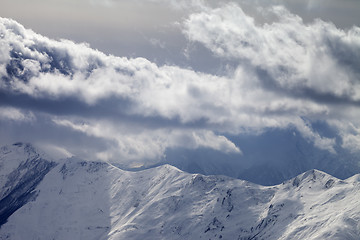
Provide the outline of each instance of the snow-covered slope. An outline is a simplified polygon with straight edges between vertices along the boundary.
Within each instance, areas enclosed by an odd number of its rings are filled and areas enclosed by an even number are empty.
[[[335,178],[315,169],[302,174],[280,185],[268,187],[253,184],[245,181],[219,176],[205,176],[185,173],[169,165],[164,165],[159,167],[138,172],[127,172],[103,162],[91,162],[70,158],[56,164],[49,162],[51,169],[32,192],[37,193],[8,218],[8,221],[0,227],[0,239],[156,239],[359,239],[360,233],[360,176],[354,176],[344,181]],[[10,152],[18,151],[14,155],[2,152],[1,158],[2,170],[1,187],[7,175],[3,172],[14,172],[28,157],[25,146],[10,146]],[[8,167],[3,167],[16,155],[20,164],[16,169],[16,163]]]
[[[11,146],[5,146],[0,149],[0,226],[5,223],[8,217],[25,204],[32,199],[36,197],[37,191],[35,191],[36,186],[40,183],[45,175],[56,165],[54,161],[46,160],[45,154],[37,152],[30,144],[17,143]]]

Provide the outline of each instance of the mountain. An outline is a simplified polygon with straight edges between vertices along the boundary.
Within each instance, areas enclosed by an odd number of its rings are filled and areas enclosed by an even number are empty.
[[[39,154],[30,144],[15,143],[12,147],[5,146],[0,149],[0,221],[0,225],[6,222],[7,218],[29,201],[36,198],[36,192],[34,191],[37,185],[41,182],[43,178],[55,165],[55,163],[44,159],[43,154]]]
[[[0,187],[1,195],[0,206],[2,224],[0,230],[0,239],[154,239],[316,239],[358,239],[360,235],[360,176],[356,175],[345,180],[340,180],[318,170],[311,170],[281,184],[273,186],[261,186],[242,180],[221,176],[207,176],[185,173],[169,165],[165,165],[154,168],[136,172],[125,171],[105,162],[85,161],[74,157],[55,161],[40,153],[29,144],[18,143],[11,146],[2,147],[0,159],[1,169]]]
[[[338,138],[335,145],[336,154],[328,151],[319,149],[310,142],[301,136],[301,134],[294,129],[285,129],[279,130],[273,129],[258,135],[227,136],[236,146],[240,146],[243,154],[229,154],[207,149],[169,149],[166,153],[166,159],[162,162],[169,164],[187,172],[209,175],[224,175],[245,180],[262,185],[272,185],[279,184],[304,172],[313,169],[318,169],[328,173],[340,179],[345,179],[355,174],[360,173],[360,154],[357,152],[351,152],[341,147],[341,142]],[[336,138],[336,135],[324,126],[313,126],[317,131],[330,138]]]

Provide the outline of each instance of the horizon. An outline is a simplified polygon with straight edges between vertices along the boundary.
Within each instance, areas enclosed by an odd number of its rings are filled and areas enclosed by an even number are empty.
[[[0,117],[0,145],[22,141],[90,160],[98,159],[129,168],[169,163],[182,170],[207,174],[222,174],[263,184],[275,183],[315,167],[341,178],[360,172],[360,20],[357,16],[360,5],[354,0],[347,0],[341,4],[336,1],[247,1],[175,1],[147,0],[135,2],[83,0],[74,3],[70,1],[36,1],[32,4],[22,0],[6,1],[0,11]]]

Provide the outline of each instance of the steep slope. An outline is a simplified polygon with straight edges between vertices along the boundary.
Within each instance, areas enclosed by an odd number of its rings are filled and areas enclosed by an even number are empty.
[[[360,234],[359,176],[355,176],[344,181],[335,178],[320,171],[312,170],[302,174],[280,185],[269,187],[260,186],[245,181],[219,176],[207,176],[188,174],[168,165],[137,172],[124,171],[104,162],[91,162],[71,158],[63,161],[50,170],[34,190],[37,194],[9,217],[8,221],[0,228],[0,239],[180,239],[357,239]]]
[[[8,217],[37,195],[37,191],[34,191],[36,187],[47,173],[55,166],[54,162],[45,159],[43,155],[39,154],[30,144],[17,143],[11,146],[5,146],[0,149],[0,226],[6,222]]]

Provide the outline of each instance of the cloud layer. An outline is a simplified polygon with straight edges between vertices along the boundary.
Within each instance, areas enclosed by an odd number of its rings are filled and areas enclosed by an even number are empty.
[[[182,31],[191,42],[196,42],[206,47],[223,63],[230,63],[227,74],[220,76],[169,65],[159,66],[143,58],[128,58],[106,55],[83,44],[77,44],[68,40],[55,41],[35,33],[10,19],[0,18],[0,97],[2,103],[0,121],[28,121],[64,130],[100,141],[105,145],[102,149],[86,149],[86,154],[99,158],[114,161],[120,159],[125,162],[156,162],[163,158],[167,148],[186,148],[191,149],[208,148],[227,153],[241,154],[241,146],[237,146],[226,137],[245,133],[258,134],[273,128],[294,128],[306,139],[319,148],[335,154],[335,139],[323,136],[311,127],[314,122],[324,122],[336,130],[342,141],[342,147],[359,151],[360,57],[360,30],[357,26],[345,31],[337,28],[333,24],[318,20],[310,24],[305,24],[300,17],[289,12],[284,7],[276,7],[263,14],[274,14],[276,22],[259,25],[236,4],[228,4],[215,9],[204,6],[181,23]]]
[[[246,15],[241,8],[234,4],[230,4],[224,7],[191,15],[185,24],[185,32],[190,40],[200,42],[221,58],[237,59],[241,63],[248,64],[255,70],[263,84],[268,84],[282,91],[296,93],[305,97],[320,99],[327,96],[335,101],[348,101],[358,105],[360,98],[360,72],[359,68],[360,62],[360,27],[354,27],[346,31],[338,29],[332,24],[318,20],[313,23],[305,25],[300,17],[290,13],[284,8],[279,6],[271,9],[271,13],[275,15],[278,20],[272,24],[256,25],[254,19]]]

